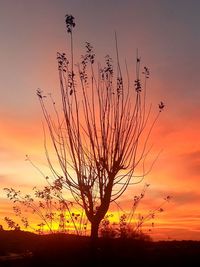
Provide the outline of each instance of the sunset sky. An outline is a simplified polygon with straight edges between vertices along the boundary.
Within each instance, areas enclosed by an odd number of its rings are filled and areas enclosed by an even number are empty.
[[[142,204],[141,208],[146,210],[154,208],[160,204],[167,195],[173,196],[171,202],[166,205],[165,212],[156,219],[154,232],[155,238],[172,239],[200,239],[200,72],[200,33],[199,29],[200,21],[200,1],[196,0],[60,0],[0,0],[0,97],[1,101],[0,110],[0,224],[4,224],[3,219],[6,214],[12,215],[12,205],[6,198],[3,188],[12,187],[29,193],[33,186],[43,184],[43,179],[40,175],[25,159],[26,153],[43,170],[47,170],[43,144],[42,121],[42,115],[36,94],[37,88],[41,88],[46,92],[50,92],[56,96],[59,88],[56,57],[56,51],[67,52],[69,49],[64,19],[65,14],[73,14],[76,20],[76,27],[74,33],[76,60],[83,54],[85,41],[89,41],[93,46],[98,60],[103,61],[105,55],[115,56],[115,46],[114,33],[117,32],[121,62],[127,61],[130,74],[134,76],[136,51],[138,48],[144,64],[150,68],[150,78],[148,88],[148,101],[157,107],[161,99],[167,106],[155,128],[152,139],[156,152],[163,150],[153,169],[146,179],[151,185]],[[131,187],[121,199],[125,208],[142,185],[137,188]]]

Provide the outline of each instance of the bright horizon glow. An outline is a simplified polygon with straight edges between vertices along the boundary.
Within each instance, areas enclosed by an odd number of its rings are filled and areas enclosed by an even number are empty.
[[[42,114],[36,95],[37,88],[41,88],[47,93],[51,92],[57,100],[59,89],[56,56],[57,51],[69,51],[64,20],[65,13],[72,13],[76,19],[75,38],[76,62],[84,51],[84,41],[90,41],[95,50],[97,59],[102,62],[106,54],[110,54],[115,59],[114,31],[117,30],[121,63],[126,58],[132,80],[135,78],[135,52],[138,47],[141,54],[143,64],[150,68],[150,76],[148,88],[147,102],[152,103],[155,110],[161,99],[166,104],[166,108],[154,129],[152,141],[154,145],[154,155],[161,150],[163,150],[152,171],[144,180],[151,184],[140,210],[148,210],[157,207],[164,197],[168,195],[172,196],[171,202],[165,207],[165,211],[155,221],[155,238],[172,239],[195,239],[200,240],[200,230],[199,226],[200,216],[199,206],[200,202],[199,182],[200,170],[200,145],[199,140],[200,92],[199,88],[200,78],[198,72],[200,65],[199,49],[200,39],[198,26],[200,22],[198,11],[200,6],[199,1],[191,1],[177,0],[172,2],[168,1],[144,0],[136,1],[126,0],[122,2],[112,0],[108,2],[103,0],[99,3],[89,0],[87,4],[80,0],[61,0],[56,3],[54,0],[32,1],[19,0],[14,2],[10,0],[2,0],[0,4],[0,18],[1,38],[0,49],[2,53],[1,64],[0,95],[1,99],[0,116],[0,170],[0,224],[5,225],[3,219],[6,215],[12,217],[12,204],[6,198],[3,187],[12,187],[29,193],[34,185],[40,186],[44,184],[43,178],[25,159],[26,153],[30,156],[32,161],[47,174],[48,170],[43,147]],[[135,187],[130,187],[119,201],[125,210],[129,206],[134,195],[140,192],[142,185]]]

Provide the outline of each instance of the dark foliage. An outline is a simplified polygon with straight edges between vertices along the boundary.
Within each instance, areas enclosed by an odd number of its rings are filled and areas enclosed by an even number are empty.
[[[200,242],[196,241],[167,241],[153,242],[141,240],[127,239],[111,239],[100,238],[98,244],[98,250],[95,259],[91,255],[90,239],[87,237],[78,237],[74,235],[59,234],[43,235],[43,236],[21,231],[0,231],[0,266],[31,266],[84,266],[125,266],[148,267],[155,266],[170,267],[193,266],[199,266],[200,260]],[[25,256],[16,260],[11,259],[3,260],[6,254],[11,252]],[[32,257],[26,252],[28,251],[32,252]]]

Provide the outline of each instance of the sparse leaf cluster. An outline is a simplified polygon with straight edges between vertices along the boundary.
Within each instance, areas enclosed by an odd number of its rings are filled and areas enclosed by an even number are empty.
[[[145,187],[140,195],[134,197],[132,209],[127,213],[123,213],[119,218],[119,223],[115,223],[117,222],[111,223],[110,219],[114,216],[112,214],[106,215],[102,221],[100,227],[100,235],[105,238],[113,238],[134,239],[138,239],[147,240],[151,238],[149,234],[155,226],[155,222],[154,221],[160,213],[164,212],[163,206],[170,201],[171,197],[167,196],[161,204],[156,208],[148,211],[146,215],[143,215],[139,213],[136,213],[136,209],[143,198],[145,194],[146,190],[146,184]],[[149,231],[144,231],[146,227]],[[150,228],[149,226],[150,223]]]
[[[14,214],[17,216],[19,223],[17,223],[12,219],[6,216],[4,219],[8,226],[8,228],[15,229],[21,224],[22,228],[29,229],[33,231],[37,232],[41,234],[48,231],[52,233],[57,232],[62,232],[67,233],[70,231],[71,233],[75,232],[76,234],[80,235],[84,234],[87,229],[87,221],[85,217],[82,212],[73,212],[74,208],[73,202],[68,201],[59,199],[56,199],[56,191],[61,189],[60,188],[56,181],[56,186],[46,186],[42,189],[33,188],[34,195],[32,198],[29,194],[23,195],[20,191],[16,191],[13,189],[5,188],[6,193],[8,198],[14,203],[13,210]],[[32,218],[36,218],[35,219],[38,223],[34,227],[34,223],[30,221],[30,215],[32,212]]]

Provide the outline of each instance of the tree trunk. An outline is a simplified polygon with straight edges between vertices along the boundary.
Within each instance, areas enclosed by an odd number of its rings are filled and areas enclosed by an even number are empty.
[[[98,239],[98,234],[99,226],[100,222],[97,222],[95,221],[91,223],[91,237],[90,235],[91,239],[91,241],[95,246]]]
[[[90,244],[91,260],[92,266],[95,266],[96,262],[98,258],[98,234],[99,226],[100,222],[96,221],[92,221],[94,222],[91,222],[91,227]]]

